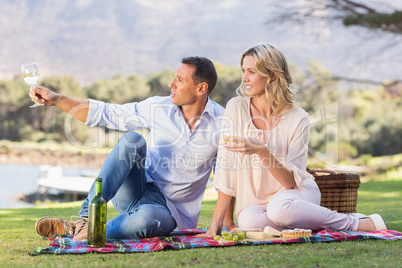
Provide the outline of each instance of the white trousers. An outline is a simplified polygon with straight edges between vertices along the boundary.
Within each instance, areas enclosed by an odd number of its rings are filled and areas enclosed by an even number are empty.
[[[266,226],[270,226],[280,231],[284,229],[293,228],[299,228],[315,230],[331,229],[338,230],[347,230],[356,231],[358,226],[359,220],[358,218],[334,211],[319,205],[321,196],[318,186],[313,180],[304,180],[301,191],[293,189],[291,190],[282,190],[275,194],[267,205],[255,205],[247,207],[241,211],[238,217],[238,224],[240,228],[263,228]]]

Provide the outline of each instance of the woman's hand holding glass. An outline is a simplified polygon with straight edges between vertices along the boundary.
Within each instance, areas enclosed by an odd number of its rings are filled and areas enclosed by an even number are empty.
[[[250,154],[259,154],[263,149],[267,150],[267,146],[263,143],[257,139],[253,138],[245,137],[232,137],[229,139],[230,143],[226,143],[225,146],[226,149],[232,152],[238,152],[240,153],[249,155]],[[225,141],[225,136],[224,139]]]
[[[227,146],[234,145],[234,139],[238,139],[241,138],[239,132],[240,132],[237,127],[229,128],[231,127],[224,127],[223,132],[223,139],[225,144],[225,148]]]

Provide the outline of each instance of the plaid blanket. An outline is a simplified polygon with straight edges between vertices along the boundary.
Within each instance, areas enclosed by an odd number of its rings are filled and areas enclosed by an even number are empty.
[[[390,230],[374,232],[346,231],[323,230],[313,234],[309,237],[297,238],[275,238],[259,241],[246,239],[235,242],[231,241],[216,241],[211,238],[205,237],[194,237],[198,234],[204,233],[207,229],[184,229],[180,230],[176,229],[169,236],[140,239],[115,240],[111,239],[107,239],[105,247],[101,248],[88,248],[86,241],[78,241],[72,240],[72,236],[62,235],[56,235],[50,239],[53,242],[46,248],[39,248],[29,254],[33,256],[44,254],[75,254],[91,252],[111,253],[112,252],[123,253],[146,252],[157,251],[169,249],[179,250],[183,249],[203,247],[212,247],[242,245],[255,245],[279,243],[295,243],[318,242],[326,242],[352,240],[379,239],[386,240],[402,240],[402,233]]]

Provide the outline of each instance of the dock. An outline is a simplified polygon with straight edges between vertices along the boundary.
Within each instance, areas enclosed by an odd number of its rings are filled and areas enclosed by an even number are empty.
[[[94,177],[79,176],[75,177],[65,176],[62,175],[62,167],[58,166],[40,166],[40,175],[36,182],[38,186],[38,192],[43,193],[58,194],[62,193],[65,200],[76,201],[82,199],[81,197],[87,195],[95,179]]]

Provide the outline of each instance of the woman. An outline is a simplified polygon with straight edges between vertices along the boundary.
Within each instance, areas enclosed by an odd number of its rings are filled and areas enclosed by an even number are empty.
[[[205,236],[213,236],[221,233],[226,213],[232,198],[236,197],[236,212],[239,228],[262,228],[270,226],[278,230],[293,228],[302,228],[316,230],[327,229],[373,231],[387,228],[382,218],[376,214],[369,216],[361,215],[346,215],[320,206],[320,191],[312,176],[306,172],[309,134],[309,116],[304,110],[294,105],[295,92],[288,88],[292,81],[285,58],[281,52],[270,44],[253,47],[245,51],[241,57],[242,83],[238,90],[241,96],[232,99],[228,102],[225,114],[230,120],[223,126],[232,130],[232,137],[222,135],[220,144],[227,143],[219,149],[214,185],[219,191],[218,198],[212,222]]]

